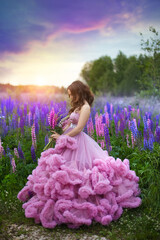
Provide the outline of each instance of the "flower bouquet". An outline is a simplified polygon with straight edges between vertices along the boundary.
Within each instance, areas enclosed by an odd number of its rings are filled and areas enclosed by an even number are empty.
[[[63,124],[65,120],[70,116],[68,115],[64,118],[62,118],[62,113],[60,116],[58,112],[56,115],[54,108],[52,108],[51,112],[50,112],[48,117],[49,127],[50,132],[53,134],[52,132],[54,131],[61,135],[63,132]],[[44,148],[43,151],[44,151],[50,148],[53,148],[55,143],[55,139],[52,138],[49,142]]]

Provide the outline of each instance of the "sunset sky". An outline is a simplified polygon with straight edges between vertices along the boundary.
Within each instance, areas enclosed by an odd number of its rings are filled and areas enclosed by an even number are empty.
[[[15,85],[22,85],[31,84],[46,85],[67,86],[73,81],[78,79],[82,68],[86,62],[94,60],[102,56],[107,55],[114,59],[120,50],[128,56],[133,55],[138,55],[142,52],[140,46],[140,42],[141,38],[139,33],[142,32],[147,39],[149,26],[154,26],[159,32],[160,28],[160,0],[70,0],[0,0],[0,83],[9,83]]]

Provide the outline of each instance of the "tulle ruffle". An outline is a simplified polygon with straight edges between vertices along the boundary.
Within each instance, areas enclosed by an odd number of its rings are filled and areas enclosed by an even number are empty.
[[[65,165],[66,160],[61,154],[66,149],[75,150],[77,147],[76,139],[65,135],[62,135],[58,140],[54,149],[51,148],[41,153],[41,157],[38,161],[38,165],[27,178],[28,180],[25,187],[18,193],[18,199],[24,202],[23,207],[25,210],[25,216],[28,218],[34,218],[36,223],[40,223],[47,228],[53,228],[58,224],[65,223],[71,228],[77,228],[83,224],[90,225],[94,220],[104,225],[108,225],[112,220],[116,220],[121,216],[124,207],[127,208],[137,208],[141,203],[141,199],[137,196],[141,193],[138,184],[139,179],[136,175],[134,171],[130,170],[128,160],[121,161],[119,158],[115,160],[113,157],[106,155],[106,159],[94,159],[92,169],[87,169],[83,172]]]

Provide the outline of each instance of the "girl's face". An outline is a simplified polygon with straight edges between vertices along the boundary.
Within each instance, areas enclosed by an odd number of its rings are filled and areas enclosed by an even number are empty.
[[[68,91],[68,95],[71,101],[73,98],[73,97],[70,90],[68,89],[67,93]]]

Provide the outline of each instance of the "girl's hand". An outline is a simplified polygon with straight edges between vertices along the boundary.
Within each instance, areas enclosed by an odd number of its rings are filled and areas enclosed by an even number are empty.
[[[54,131],[51,131],[55,134],[53,134],[49,137],[56,139],[57,140],[60,136],[60,134],[59,134]]]

